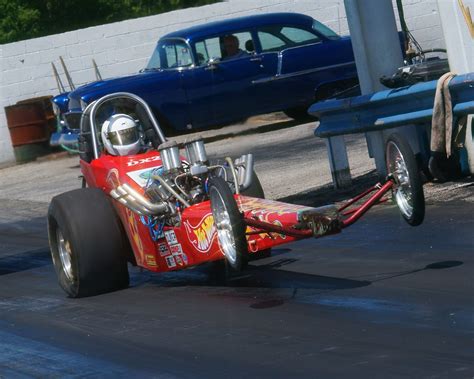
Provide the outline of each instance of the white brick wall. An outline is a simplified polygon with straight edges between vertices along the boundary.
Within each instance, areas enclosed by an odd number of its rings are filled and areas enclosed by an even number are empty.
[[[3,107],[14,104],[19,100],[46,95],[54,95],[58,93],[50,62],[54,62],[65,85],[67,84],[59,61],[59,56],[63,57],[76,86],[92,81],[95,77],[92,65],[92,57],[96,61],[104,78],[135,73],[145,65],[159,37],[177,29],[220,19],[261,13],[286,11],[305,13],[323,22],[341,34],[348,34],[348,29],[343,0],[229,0],[225,2],[196,8],[191,8],[164,14],[99,26],[0,46],[0,65],[1,69],[0,90],[0,164],[14,160]],[[407,24],[424,48],[444,47],[444,43],[435,0],[403,0]]]

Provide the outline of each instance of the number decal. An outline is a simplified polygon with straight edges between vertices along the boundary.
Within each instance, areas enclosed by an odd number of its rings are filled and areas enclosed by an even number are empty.
[[[160,156],[158,155],[156,156],[154,156],[146,158],[135,160],[131,160],[127,162],[127,166],[131,167],[132,166],[138,165],[146,163],[154,162],[155,161],[160,160]]]

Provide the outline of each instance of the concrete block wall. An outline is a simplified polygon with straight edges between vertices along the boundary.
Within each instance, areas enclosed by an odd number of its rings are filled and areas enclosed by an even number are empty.
[[[197,8],[191,8],[143,18],[130,20],[88,28],[51,36],[22,41],[0,46],[0,164],[11,163],[14,159],[4,111],[4,107],[25,99],[47,95],[55,95],[59,93],[52,71],[51,62],[55,63],[63,82],[67,86],[65,77],[59,62],[59,56],[63,57],[76,87],[96,79],[91,60],[96,60],[103,78],[107,78],[134,73],[144,67],[159,37],[167,33],[181,28],[216,20],[259,13],[276,12],[298,12],[307,14],[319,20],[341,34],[348,34],[348,29],[343,0],[230,0]],[[423,47],[444,47],[436,0],[404,0],[406,22]]]

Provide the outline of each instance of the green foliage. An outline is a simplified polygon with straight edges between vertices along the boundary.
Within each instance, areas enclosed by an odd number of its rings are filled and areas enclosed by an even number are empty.
[[[172,10],[214,3],[221,0],[60,0],[0,0],[0,44],[2,44],[64,32],[92,26],[167,12]]]

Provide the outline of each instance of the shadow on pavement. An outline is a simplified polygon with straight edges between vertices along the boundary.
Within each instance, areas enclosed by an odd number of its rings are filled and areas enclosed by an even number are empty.
[[[15,273],[45,266],[52,265],[51,255],[49,249],[39,249],[37,250],[0,257],[0,276]]]
[[[463,261],[452,260],[444,261],[436,262],[429,264],[422,268],[404,271],[383,273],[378,273],[365,275],[356,277],[352,277],[352,279],[360,279],[365,278],[370,279],[368,278],[375,277],[370,282],[373,283],[390,279],[403,276],[409,275],[420,272],[428,270],[437,270],[451,268],[463,265]]]
[[[366,174],[353,178],[353,184],[350,188],[342,190],[335,190],[332,184],[327,184],[314,190],[302,192],[277,199],[279,201],[296,204],[316,207],[344,201],[356,196],[379,181],[378,173],[374,170]]]
[[[280,269],[299,260],[292,258],[282,258],[274,261],[256,266],[249,264],[248,268],[239,274],[228,275],[223,261],[209,263],[187,270],[156,274],[143,272],[134,268],[131,272],[131,286],[140,286],[146,284],[161,287],[200,286],[238,288],[244,288],[295,289],[330,290],[356,288],[371,285],[370,281],[339,278],[310,274]],[[273,256],[279,255],[279,249],[275,249]]]

